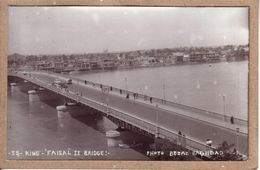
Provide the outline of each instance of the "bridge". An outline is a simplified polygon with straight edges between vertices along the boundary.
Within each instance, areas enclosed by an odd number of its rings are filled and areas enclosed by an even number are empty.
[[[235,145],[236,150],[243,155],[247,155],[248,151],[248,121],[233,117],[232,124],[230,116],[172,102],[157,98],[135,93],[131,91],[89,81],[75,78],[72,79],[72,83],[66,88],[62,88],[54,85],[53,83],[55,79],[66,79],[70,76],[44,72],[9,72],[7,76],[17,77],[27,81],[72,100],[95,109],[103,113],[120,127],[126,128],[143,134],[152,136],[156,138],[160,138],[167,139],[174,143],[181,145],[186,148],[193,151],[209,151],[215,149],[224,141]],[[207,139],[212,140],[212,145],[210,146],[206,144]],[[63,112],[61,108],[59,112]],[[180,131],[182,135],[179,134]]]

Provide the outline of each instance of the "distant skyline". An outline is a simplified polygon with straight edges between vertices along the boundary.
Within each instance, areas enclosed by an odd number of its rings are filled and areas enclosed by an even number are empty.
[[[231,44],[238,45],[248,44],[249,40],[248,23],[248,8],[244,7],[144,7],[9,7],[9,54],[17,53],[25,55],[54,54],[64,54],[99,53],[108,50],[107,52],[128,51],[148,49],[171,48],[186,46],[219,46]]]

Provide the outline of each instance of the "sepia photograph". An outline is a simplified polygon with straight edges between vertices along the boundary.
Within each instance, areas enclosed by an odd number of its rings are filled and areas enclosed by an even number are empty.
[[[8,69],[7,78],[8,82],[7,113],[7,160],[59,160],[166,161],[247,161],[249,156],[249,129],[249,48],[249,7],[156,7],[134,6],[8,6]]]

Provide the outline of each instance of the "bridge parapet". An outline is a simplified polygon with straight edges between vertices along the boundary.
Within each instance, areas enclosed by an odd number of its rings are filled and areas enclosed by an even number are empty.
[[[73,81],[78,81],[75,83],[80,83],[94,87],[99,88],[102,90],[105,88],[107,89],[111,92],[116,93],[122,95],[129,95],[129,97],[135,98],[137,99],[141,99],[148,102],[160,104],[161,106],[165,106],[167,109],[167,106],[172,107],[174,107],[190,111],[196,113],[196,115],[207,116],[216,119],[221,120],[224,122],[231,122],[231,119],[233,119],[233,123],[238,125],[247,126],[248,126],[248,121],[234,116],[230,116],[233,114],[229,113],[223,114],[203,109],[198,108],[191,106],[166,100],[159,98],[142,94],[138,93],[132,91],[111,86],[90,81],[84,80],[77,78],[73,78]],[[61,77],[61,76],[60,74],[54,73],[50,73],[54,76]],[[71,77],[67,75],[62,75],[62,78],[63,77],[67,79]],[[49,73],[45,72],[38,72],[36,73],[42,74],[46,74],[50,75]],[[15,74],[17,73],[11,72],[8,74]]]
[[[85,95],[80,94],[77,90],[77,89],[64,90],[51,85],[49,82],[49,84],[36,77],[29,75],[24,75],[20,74],[18,75],[14,75],[25,79],[40,86],[50,90],[54,92],[69,98],[100,111],[101,112],[105,113],[107,115],[115,117],[129,124],[134,127],[141,129],[153,135],[153,136],[157,136],[161,138],[169,139],[171,141],[184,146],[189,149],[192,150],[197,151],[195,150],[207,151],[214,150],[214,148],[209,146],[204,143],[185,136],[181,136],[175,131],[174,131],[156,123],[148,121],[139,117],[113,107],[107,105],[107,104],[93,100],[89,98]]]
[[[147,102],[158,104],[165,106],[173,107],[182,109],[194,112],[196,115],[207,116],[216,119],[221,120],[224,122],[231,122],[231,119],[233,119],[233,123],[238,125],[247,126],[248,126],[248,121],[234,116],[230,113],[223,114],[203,109],[202,109],[187,105],[159,98],[138,93],[132,91],[111,86],[94,82],[80,79],[78,78],[72,78],[75,80],[83,84],[88,85],[92,87],[96,87],[101,89],[102,91],[105,87],[107,89],[111,92],[131,97],[135,99],[140,99]],[[64,76],[68,78],[69,78],[69,76],[63,75]],[[61,75],[56,75],[59,76]]]

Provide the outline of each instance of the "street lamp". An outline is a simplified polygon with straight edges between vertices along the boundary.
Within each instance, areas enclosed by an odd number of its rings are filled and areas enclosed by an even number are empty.
[[[127,77],[125,77],[125,90],[127,90]]]
[[[140,89],[140,94],[143,95],[143,91],[141,86],[139,89]]]
[[[158,104],[156,104],[156,129],[155,136],[156,138],[159,137],[159,117]]]
[[[100,73],[98,76],[99,80],[99,84],[101,85],[102,84],[101,79]],[[101,88],[101,90],[102,90],[102,89]]]
[[[111,115],[110,114],[111,109],[110,108],[109,101],[108,94],[104,94],[106,93],[103,94],[107,96],[105,97],[106,99],[105,98],[106,104],[105,102],[107,109],[107,116]],[[107,93],[110,91],[106,91]],[[108,90],[107,88],[106,90]]]
[[[226,95],[224,94],[222,95],[223,103],[223,109],[224,119],[226,122]]]
[[[79,80],[77,80],[77,89],[78,93],[80,93],[79,84]]]
[[[236,128],[236,133],[237,131],[236,136],[236,141],[237,151],[239,151],[239,133],[240,129],[238,128]]]
[[[164,103],[166,99],[165,94],[165,79],[163,82],[163,95]]]

